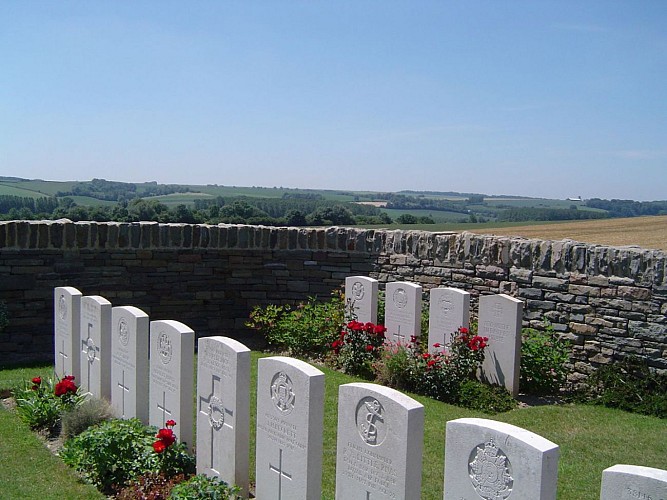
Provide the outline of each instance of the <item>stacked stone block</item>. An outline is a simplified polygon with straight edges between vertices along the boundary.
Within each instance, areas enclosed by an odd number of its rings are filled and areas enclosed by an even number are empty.
[[[0,297],[10,309],[10,326],[0,337],[0,363],[48,359],[52,352],[53,328],[52,289],[57,286],[74,286],[88,295],[101,294],[118,305],[131,304],[143,309],[154,319],[178,318],[202,335],[229,335],[251,344],[258,338],[244,326],[252,306],[273,303],[295,303],[313,295],[325,300],[350,275],[366,275],[380,280],[381,286],[392,281],[412,281],[427,289],[445,285],[469,291],[474,312],[479,295],[504,293],[524,300],[524,326],[541,327],[544,318],[574,343],[573,367],[581,376],[621,355],[639,354],[657,369],[667,370],[667,253],[635,247],[616,248],[570,241],[545,241],[465,233],[438,233],[340,228],[278,228],[262,226],[76,222],[64,221],[0,221]]]

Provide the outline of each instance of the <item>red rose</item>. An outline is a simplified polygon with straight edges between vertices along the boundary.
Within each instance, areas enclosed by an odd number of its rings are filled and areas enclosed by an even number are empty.
[[[67,380],[72,381],[76,378],[72,375],[68,375],[64,377],[64,380]]]
[[[427,367],[430,368],[436,364],[436,361],[434,360],[429,360],[427,363]]]
[[[157,438],[164,443],[164,445],[168,447],[174,443],[176,439],[174,434],[172,430],[163,428],[158,431]]]
[[[171,420],[166,421],[165,425],[170,428],[175,426],[176,424],[176,423],[173,419],[169,419]]]
[[[460,327],[459,330],[460,333],[463,334],[467,334],[469,332],[468,328],[464,327]]]
[[[435,343],[434,342],[433,347],[437,348],[441,347],[441,344],[439,343]]]
[[[430,358],[430,354],[429,353],[425,353],[423,354],[422,355],[423,359],[428,359]]]
[[[387,329],[386,328],[385,326],[381,325],[375,325],[374,329],[374,333],[377,335],[380,335],[385,333]]]
[[[41,377],[37,376],[39,377],[36,377],[32,378],[32,382],[33,384],[38,386],[41,385],[42,379],[41,381]]]
[[[66,378],[57,383],[54,389],[55,396],[63,396],[69,393],[76,393],[78,387],[72,382],[73,376],[72,379]]]
[[[153,448],[156,453],[161,453],[166,449],[166,445],[160,440],[153,442]]]
[[[373,346],[369,344],[370,345],[366,345],[366,350],[367,352],[371,352],[374,348]]]

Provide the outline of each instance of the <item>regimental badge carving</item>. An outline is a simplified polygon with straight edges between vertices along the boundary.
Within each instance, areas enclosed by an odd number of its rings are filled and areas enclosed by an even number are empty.
[[[214,430],[218,430],[223,427],[224,421],[225,410],[221,399],[215,396],[211,396],[210,401],[208,405],[208,417],[209,423]]]
[[[271,389],[271,397],[276,407],[282,414],[287,415],[291,413],[294,408],[295,400],[295,395],[292,382],[290,378],[286,373],[281,371],[275,374],[272,380]]]
[[[393,301],[397,308],[402,309],[406,307],[408,300],[407,293],[404,288],[398,288],[393,295]]]
[[[364,286],[362,282],[355,282],[352,287],[352,298],[354,301],[358,301],[362,300],[365,294],[365,291]]]
[[[450,297],[448,296],[443,296],[440,298],[439,305],[441,310],[446,316],[451,311],[452,307],[452,302]]]
[[[161,333],[158,340],[158,354],[163,364],[167,364],[171,361],[172,355],[172,345],[171,340],[166,333]]]
[[[65,317],[66,319],[68,313],[68,309],[67,302],[64,295],[59,296],[58,307],[58,314],[61,320],[65,320]]]
[[[89,337],[86,341],[85,346],[86,344],[86,355],[88,359],[91,363],[95,361],[97,349],[93,339]]]
[[[365,443],[372,446],[380,446],[384,441],[387,434],[387,424],[385,420],[385,412],[381,403],[376,399],[372,397],[366,397],[361,399],[357,406],[356,413],[356,425],[360,436]]]
[[[127,346],[129,339],[129,328],[125,318],[120,318],[118,325],[118,331],[119,339],[122,345]]]
[[[511,464],[509,460],[502,450],[497,447],[493,439],[491,439],[487,442],[479,445],[471,452],[469,459],[469,476],[472,484],[475,490],[480,497],[485,500],[500,500],[508,498],[512,494],[513,481]]]
[[[499,318],[502,316],[503,308],[502,304],[498,302],[495,302],[493,308],[493,316],[497,318]]]

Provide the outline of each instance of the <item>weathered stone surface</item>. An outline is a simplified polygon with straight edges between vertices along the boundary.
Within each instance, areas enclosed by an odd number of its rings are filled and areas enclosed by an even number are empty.
[[[416,231],[394,231],[335,228],[285,230],[287,248],[280,250],[279,235],[283,229],[256,226],[137,223],[99,223],[62,221],[0,222],[0,300],[11,306],[10,325],[3,335],[9,340],[0,354],[2,360],[52,359],[53,334],[50,313],[44,305],[51,302],[50,290],[58,286],[73,286],[139,306],[158,317],[171,317],[174,312],[204,334],[216,334],[220,325],[233,329],[233,335],[250,336],[243,324],[253,306],[301,301],[310,294],[323,299],[351,273],[375,277],[382,283],[407,279],[429,289],[436,286],[452,286],[470,291],[474,305],[477,296],[502,292],[531,301],[523,319],[525,326],[538,323],[542,315],[578,338],[604,333],[615,337],[613,341],[619,349],[639,349],[622,343],[637,332],[644,337],[654,337],[661,328],[667,329],[667,258],[664,252],[634,248],[614,248],[566,241],[554,242],[463,233],[435,234]],[[589,324],[598,331],[580,334],[570,329],[570,323],[585,325],[589,322],[581,315],[604,319],[604,325]],[[269,262],[282,264],[280,271],[263,266]],[[659,341],[663,351],[667,350],[667,338]]]

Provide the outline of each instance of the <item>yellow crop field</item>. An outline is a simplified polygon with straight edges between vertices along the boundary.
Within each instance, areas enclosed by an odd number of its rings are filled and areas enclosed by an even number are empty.
[[[604,219],[522,226],[498,228],[468,229],[468,231],[480,234],[488,234],[512,236],[518,236],[548,240],[555,240],[570,239],[582,242],[615,246],[637,245],[643,248],[667,250],[667,216],[649,216],[644,217],[613,219]]]

